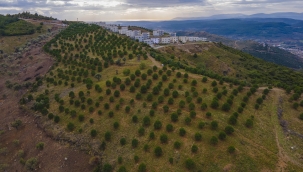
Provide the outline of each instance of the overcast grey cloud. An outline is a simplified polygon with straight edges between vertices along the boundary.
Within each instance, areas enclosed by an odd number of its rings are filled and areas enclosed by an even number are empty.
[[[303,12],[303,4],[302,0],[221,0],[0,0],[0,14],[17,13],[24,11],[36,12],[40,14],[51,16],[60,19],[75,20],[77,19],[86,21],[133,20],[168,20],[177,17],[195,17],[208,16],[216,14],[223,14],[240,13],[247,14],[262,13],[285,12]]]

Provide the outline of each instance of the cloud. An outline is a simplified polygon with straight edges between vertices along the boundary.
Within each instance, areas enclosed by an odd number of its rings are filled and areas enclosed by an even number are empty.
[[[158,20],[166,20],[177,17],[191,17],[208,16],[216,14],[220,14],[241,13],[246,14],[280,12],[302,12],[303,6],[302,0],[220,0],[0,0],[0,14],[17,13],[24,11],[29,11],[33,13],[38,12],[39,14],[48,15],[61,19],[74,20],[77,18],[88,21],[97,20],[149,20],[153,19]]]

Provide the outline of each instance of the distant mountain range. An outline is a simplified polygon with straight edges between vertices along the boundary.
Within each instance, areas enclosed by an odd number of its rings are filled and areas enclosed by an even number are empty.
[[[286,18],[299,20],[303,20],[303,13],[285,12],[281,12],[279,13],[270,13],[272,14],[259,13],[251,15],[247,15],[239,13],[233,14],[220,14],[207,17],[191,17],[187,18],[181,17],[175,18],[172,20],[208,20],[223,19],[240,18]]]

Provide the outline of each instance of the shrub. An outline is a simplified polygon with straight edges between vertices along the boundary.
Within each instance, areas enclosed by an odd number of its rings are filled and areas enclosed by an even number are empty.
[[[114,93],[115,98],[116,97],[119,97],[120,95],[120,93],[117,89]]]
[[[177,141],[175,141],[174,144],[174,148],[176,149],[180,149],[181,145],[181,143]]]
[[[115,128],[113,129],[118,129],[119,127],[119,123],[118,122],[114,122],[113,127]]]
[[[104,136],[106,141],[110,141],[111,139],[111,133],[108,131],[107,131]]]
[[[196,116],[196,112],[194,111],[190,111],[190,116],[191,118],[195,118]]]
[[[195,145],[194,144],[191,148],[192,153],[197,153],[198,149],[199,148]]]
[[[218,127],[218,122],[216,121],[212,121],[211,124],[211,128],[212,130],[216,130]]]
[[[67,129],[70,131],[73,131],[75,127],[76,126],[72,123],[70,121],[67,125]]]
[[[186,117],[184,121],[185,121],[185,124],[189,125],[191,122],[191,118],[190,117]]]
[[[113,170],[113,168],[110,164],[106,163],[105,165],[104,163],[103,170],[101,171],[108,172],[112,172]]]
[[[174,100],[171,96],[168,100],[168,104],[171,105],[174,103]]]
[[[249,128],[253,127],[253,120],[251,119],[247,119],[245,123],[245,125],[248,129]]]
[[[145,126],[149,126],[150,124],[150,117],[146,116],[143,118],[143,125]]]
[[[51,112],[49,115],[48,113],[48,117],[49,119],[53,119],[54,117],[54,116]]]
[[[162,144],[164,144],[168,142],[168,138],[166,134],[162,134],[160,137],[160,140]]]
[[[154,129],[157,130],[161,129],[162,128],[162,124],[161,121],[157,120],[158,121],[155,121],[154,125]]]
[[[109,111],[108,114],[108,115],[111,119],[114,115],[114,112],[113,111]]]
[[[146,166],[144,163],[141,163],[138,168],[138,172],[146,172],[147,171]]]
[[[299,105],[296,101],[293,105],[293,108],[296,109],[300,106]]]
[[[226,138],[226,133],[224,132],[220,132],[218,138],[221,140],[225,140]]]
[[[201,110],[203,110],[207,109],[207,104],[206,103],[202,103],[201,106]]]
[[[226,126],[224,132],[225,130],[225,133],[230,135],[231,134],[234,132],[234,128],[231,126]]]
[[[216,83],[218,82],[214,81],[210,84],[214,87],[218,84]]]
[[[96,137],[97,133],[98,132],[94,129],[92,129],[90,133],[92,137]]]
[[[125,138],[121,138],[120,141],[120,143],[123,147],[126,143],[126,139]]]
[[[169,163],[172,164],[173,164],[173,158],[171,156],[169,159]]]
[[[132,147],[135,148],[137,147],[139,142],[138,141],[137,139],[133,139],[132,142]]]
[[[185,101],[184,100],[180,100],[179,105],[180,108],[184,108],[185,104]]]
[[[237,121],[237,117],[233,115],[231,115],[228,121],[230,125],[231,124],[232,125],[236,125]]]
[[[176,113],[172,113],[171,116],[171,121],[173,122],[177,122],[178,120],[178,115]]]
[[[211,107],[215,109],[219,107],[219,105],[218,100],[214,99],[213,100],[211,103]]]
[[[299,116],[299,119],[302,120],[303,120],[303,114],[302,112]]]
[[[262,104],[263,103],[263,99],[259,97],[256,101],[257,104]]]
[[[178,91],[174,90],[172,93],[173,98],[177,98],[179,94],[178,95]]]
[[[235,152],[235,147],[233,146],[229,146],[227,150],[229,154],[230,153],[231,154]]]
[[[135,114],[132,118],[132,120],[135,124],[136,123],[138,122],[138,118]]]
[[[207,77],[203,77],[202,79],[202,83],[203,81],[204,83],[207,82]]]
[[[212,91],[215,93],[219,92],[218,91],[218,87],[214,87]]]
[[[185,165],[188,170],[191,170],[195,168],[196,167],[195,163],[192,159],[188,159],[185,161]]]
[[[25,162],[25,165],[26,169],[31,171],[35,170],[36,167],[38,163],[38,159],[34,157],[30,158]]]
[[[60,117],[56,115],[54,118],[54,122],[57,123],[59,123],[60,119]]]
[[[207,112],[206,115],[207,118],[210,118],[212,116],[211,112]]]
[[[212,136],[210,140],[210,143],[213,145],[217,145],[218,141],[217,137],[213,136]]]
[[[171,124],[167,124],[166,129],[167,132],[172,132],[173,130],[173,125]]]
[[[125,112],[128,113],[130,112],[130,106],[126,106],[125,108]]]
[[[179,131],[179,135],[181,136],[185,136],[186,132],[187,131],[183,128],[180,128]]]
[[[154,132],[150,132],[149,137],[150,140],[152,140],[156,137],[155,136]]]
[[[225,102],[222,106],[222,110],[228,112],[229,111],[231,107],[230,108],[230,104],[226,103]]]
[[[201,141],[202,139],[202,134],[201,134],[197,132],[197,134],[196,132],[194,137],[196,141]]]
[[[158,157],[162,156],[163,152],[161,147],[157,146],[154,150],[154,154]]]
[[[44,142],[40,142],[36,144],[36,148],[40,150],[43,150],[44,148]]]
[[[142,127],[141,126],[138,130],[138,132],[139,136],[143,136],[145,132],[145,129]]]

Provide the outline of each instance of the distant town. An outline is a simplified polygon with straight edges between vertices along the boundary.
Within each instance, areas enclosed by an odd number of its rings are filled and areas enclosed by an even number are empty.
[[[107,24],[104,22],[94,22],[89,24],[95,24],[107,29],[111,31],[111,32],[118,33],[122,35],[125,35],[131,38],[131,39],[138,40],[138,42],[142,42],[147,44],[151,46],[178,43],[194,42],[203,41],[207,41],[207,38],[202,37],[182,36],[177,36],[176,33],[167,33],[163,30],[153,30],[153,31],[148,29],[137,27],[125,26],[121,26],[113,24]]]

